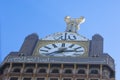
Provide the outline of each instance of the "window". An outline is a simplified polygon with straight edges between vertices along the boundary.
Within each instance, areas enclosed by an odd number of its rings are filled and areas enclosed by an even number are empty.
[[[15,68],[14,67],[13,72],[20,72],[21,69],[19,68]]]
[[[91,70],[90,74],[98,74],[99,73],[98,70],[94,70],[96,69],[92,70]]]
[[[62,80],[73,80],[70,78],[65,78]]]
[[[33,69],[32,68],[28,68],[27,70],[26,68],[26,73],[33,73]]]
[[[45,78],[37,78],[37,80],[45,80]]]
[[[53,73],[59,73],[59,69],[54,69],[50,72]]]
[[[73,73],[72,72],[72,70],[70,69],[66,69],[64,73],[69,74]]]
[[[75,79],[78,80],[86,80],[84,79]]]
[[[50,78],[50,80],[58,80],[58,78]]]
[[[18,78],[16,77],[11,77],[10,80],[18,80]]]
[[[46,69],[41,69],[37,72],[40,73],[46,73]]]
[[[85,74],[85,70],[84,69],[80,69],[79,71],[78,69],[78,74]]]
[[[25,78],[22,80],[31,80],[31,78]]]

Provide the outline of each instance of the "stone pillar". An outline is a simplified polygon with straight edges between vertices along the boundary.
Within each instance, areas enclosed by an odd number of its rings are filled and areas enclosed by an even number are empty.
[[[62,78],[64,66],[65,65],[61,64],[60,75],[60,80],[62,80]]]
[[[102,74],[103,76],[102,72],[103,68],[102,70],[102,64],[100,64],[100,80],[102,80]]]
[[[22,66],[20,74],[20,80],[22,80],[23,72],[24,74],[25,63],[23,63]]]
[[[32,55],[34,49],[38,41],[38,37],[37,34],[33,33],[33,34],[27,36],[24,41],[22,46],[19,52],[21,53],[18,55],[24,56],[25,55],[29,56]]]
[[[96,57],[101,55],[102,53],[103,55],[103,39],[101,35],[97,34],[95,34],[92,38],[92,40],[90,42],[90,56],[92,56]]]
[[[90,67],[89,69],[89,64],[87,64],[87,80],[89,80],[89,71]]]
[[[8,70],[7,79],[9,79],[11,70],[12,68],[12,63],[10,63],[10,66]]]

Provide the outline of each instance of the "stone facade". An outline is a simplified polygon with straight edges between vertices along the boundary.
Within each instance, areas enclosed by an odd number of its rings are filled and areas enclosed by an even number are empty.
[[[1,64],[0,67],[0,80],[115,80],[115,66],[114,61],[111,56],[110,56],[106,53],[103,52],[103,38],[99,34],[95,34],[90,41],[88,57],[82,57],[84,58],[76,57],[45,57],[37,56],[33,55],[33,52],[37,43],[39,40],[38,36],[36,34],[32,34],[28,36],[27,36],[24,41],[21,48],[20,47],[20,51],[16,52],[11,52],[4,60]]]
[[[67,25],[66,30],[65,32],[58,32],[41,39],[39,39],[38,35],[34,33],[26,37],[19,51],[17,52],[10,52],[3,61],[0,65],[0,80],[115,80],[115,65],[114,60],[109,54],[105,53],[104,54],[103,45],[103,38],[101,35],[97,34],[96,33],[93,37],[92,35],[92,40],[90,40],[83,36],[79,34],[78,33],[78,27],[79,29],[81,23],[85,22],[85,17],[76,18],[72,18],[68,16],[64,18]],[[51,54],[53,55],[48,55]]]

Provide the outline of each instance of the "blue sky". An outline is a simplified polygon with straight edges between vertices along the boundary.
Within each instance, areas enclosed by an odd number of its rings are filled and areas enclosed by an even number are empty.
[[[79,16],[84,16],[86,19],[85,23],[81,25],[81,29],[79,30],[79,34],[83,35],[88,38],[91,39],[92,36],[97,33],[104,37],[104,52],[109,54],[110,55],[115,59],[116,69],[117,75],[116,73],[116,78],[119,79],[120,77],[118,74],[120,74],[120,59],[118,55],[119,55],[120,49],[119,50],[120,42],[120,35],[119,37],[120,31],[120,5],[120,1],[118,0],[0,0],[0,59],[1,62],[7,54],[12,51],[19,51],[20,48],[26,36],[32,33],[37,33],[39,36],[39,38],[42,38],[50,34],[57,32],[62,32],[64,31],[66,27],[66,23],[64,21],[64,17],[68,15],[74,18],[81,17]]]

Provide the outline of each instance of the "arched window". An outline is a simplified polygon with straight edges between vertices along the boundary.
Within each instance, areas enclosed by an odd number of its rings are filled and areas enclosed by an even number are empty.
[[[83,69],[79,69],[78,72],[78,74],[85,74],[85,70]]]
[[[33,80],[30,78],[25,78],[22,80]]]
[[[84,79],[75,79],[78,80],[86,80]]]
[[[92,69],[90,73],[91,74],[98,74],[99,73],[97,69]]]
[[[45,78],[38,78],[35,80],[45,80]]]
[[[62,80],[73,80],[70,78],[65,78]]]
[[[69,74],[73,73],[72,72],[72,70],[70,69],[66,69],[64,72],[64,73]]]
[[[46,73],[46,69],[42,68],[43,69],[39,69],[38,73]]]
[[[10,80],[18,80],[18,78],[16,77],[11,77]]]
[[[14,67],[13,72],[20,72],[22,70],[19,68],[15,68]]]
[[[28,73],[33,73],[33,68],[28,68],[28,70],[27,68],[25,72]]]
[[[59,73],[59,69],[54,69],[50,72],[53,73]]]
[[[60,80],[57,78],[50,78],[50,80]]]

